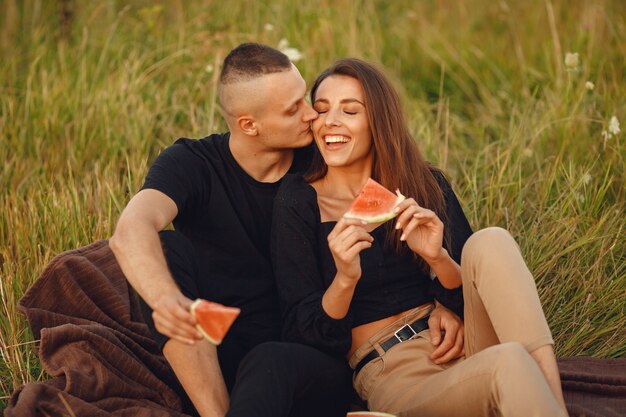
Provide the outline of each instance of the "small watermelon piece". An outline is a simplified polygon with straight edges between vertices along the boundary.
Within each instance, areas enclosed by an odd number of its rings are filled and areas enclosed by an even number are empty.
[[[236,307],[229,307],[222,304],[201,299],[197,299],[192,304],[190,310],[196,321],[196,327],[208,341],[215,345],[219,345],[222,341],[232,324],[240,313],[240,309]]]
[[[372,179],[370,177],[361,191],[352,203],[348,212],[344,214],[344,218],[356,219],[364,221],[369,224],[385,222],[397,216],[393,209],[406,198],[397,190],[396,195]]]

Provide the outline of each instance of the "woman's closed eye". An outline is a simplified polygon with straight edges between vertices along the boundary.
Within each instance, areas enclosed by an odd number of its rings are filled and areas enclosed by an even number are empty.
[[[327,112],[328,110],[328,106],[324,105],[321,105],[317,103],[313,106],[313,108],[318,114],[322,114]]]
[[[342,112],[347,115],[355,115],[359,112],[357,110],[351,109],[346,109],[342,110]],[[326,108],[315,108],[315,111],[319,114],[323,114],[328,112],[328,109]]]

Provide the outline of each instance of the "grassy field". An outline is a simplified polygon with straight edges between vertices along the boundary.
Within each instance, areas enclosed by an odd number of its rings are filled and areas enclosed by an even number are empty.
[[[383,64],[402,91],[410,127],[429,159],[449,173],[474,229],[496,224],[509,229],[518,240],[536,279],[560,356],[579,355],[618,357],[626,355],[626,132],[619,132],[618,123],[626,124],[626,3],[620,0],[438,1],[329,0],[292,2],[288,0],[246,1],[0,0],[0,345],[0,411],[19,384],[46,378],[34,350],[37,344],[16,304],[54,255],[110,236],[123,206],[137,190],[153,157],[179,136],[198,137],[226,129],[216,106],[216,85],[220,62],[231,48],[246,40],[296,48],[304,56],[296,63],[308,83],[337,57],[356,56]]]

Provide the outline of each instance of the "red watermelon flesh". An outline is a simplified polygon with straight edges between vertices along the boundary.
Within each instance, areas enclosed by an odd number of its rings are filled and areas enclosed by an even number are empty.
[[[228,307],[218,303],[201,299],[197,299],[192,304],[190,310],[196,321],[196,327],[203,335],[208,340],[215,345],[219,345],[222,341],[232,324],[240,313],[240,309],[236,307]]]
[[[344,218],[357,219],[362,220],[369,224],[385,222],[397,216],[393,209],[406,198],[398,191],[394,194],[373,179],[369,178],[361,191],[352,203],[348,212],[344,214]]]

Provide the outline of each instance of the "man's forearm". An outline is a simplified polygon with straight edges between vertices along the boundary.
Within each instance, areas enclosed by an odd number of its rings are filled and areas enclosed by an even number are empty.
[[[159,236],[150,226],[135,224],[132,228],[119,224],[115,234],[110,240],[109,244],[121,268],[131,285],[146,302],[149,306],[154,307],[158,300],[163,294],[177,292],[179,290],[168,269]]]

